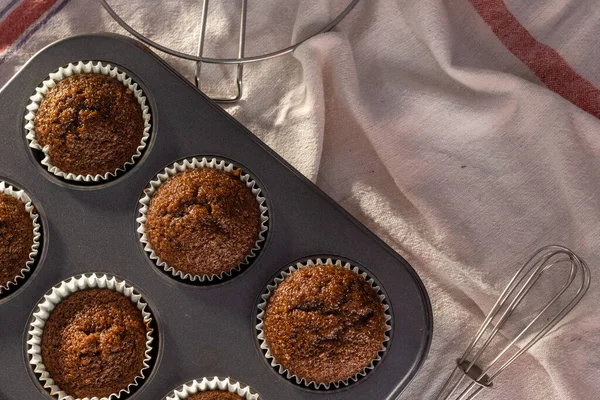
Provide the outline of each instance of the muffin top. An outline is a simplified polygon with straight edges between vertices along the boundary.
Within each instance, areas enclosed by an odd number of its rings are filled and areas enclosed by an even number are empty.
[[[277,286],[268,300],[263,329],[265,340],[275,360],[293,374],[310,382],[331,383],[345,380],[356,375],[369,366],[381,348],[384,338],[386,326],[383,304],[375,291],[363,277],[345,268],[331,265],[319,265],[304,268],[292,273]]]
[[[41,102],[34,119],[35,138],[42,147],[49,146],[49,154],[52,164],[64,172],[79,175],[102,175],[108,172],[113,172],[120,168],[134,156],[142,140],[144,125],[141,107],[131,90],[116,79],[102,74],[77,74],[60,81],[49,90]]]
[[[130,299],[115,291],[107,289],[90,289],[75,292],[60,302],[52,312],[43,330],[42,339],[42,360],[56,385],[68,394],[76,398],[93,397],[106,397],[128,387],[141,374],[146,348],[146,336],[148,329],[144,322],[141,311],[137,309]]]
[[[147,238],[159,258],[175,269],[193,275],[217,275],[231,270],[240,264],[250,252],[258,238],[261,222],[259,205],[254,194],[239,178],[241,171],[236,169],[230,173],[210,168],[198,168],[185,170],[171,177],[160,185],[152,197],[147,214],[146,227]]]
[[[29,259],[29,253],[31,252],[34,238],[33,227],[33,223],[22,201],[4,193],[0,193],[0,286],[5,286],[19,275]]]
[[[237,394],[224,391],[215,390],[206,391],[197,393],[186,398],[188,400],[243,400],[243,398]]]

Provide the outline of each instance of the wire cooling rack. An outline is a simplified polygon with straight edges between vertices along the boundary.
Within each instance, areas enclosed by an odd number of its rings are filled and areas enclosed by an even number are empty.
[[[135,29],[121,18],[117,12],[108,4],[107,0],[98,0],[115,21],[137,39],[149,46],[173,56],[189,60],[196,63],[194,82],[197,87],[201,88],[202,63],[237,65],[236,86],[235,96],[210,96],[214,101],[225,103],[235,103],[241,99],[243,92],[243,72],[244,64],[268,60],[291,53],[306,41],[319,34],[330,31],[344,19],[355,7],[360,0],[350,0],[349,4],[332,20],[319,30],[288,47],[271,52],[253,56],[245,56],[248,0],[240,0],[241,5],[239,29],[238,57],[234,58],[214,58],[203,56],[206,39],[206,29],[209,11],[209,0],[202,0],[202,16],[200,21],[197,54],[187,54],[155,42]]]

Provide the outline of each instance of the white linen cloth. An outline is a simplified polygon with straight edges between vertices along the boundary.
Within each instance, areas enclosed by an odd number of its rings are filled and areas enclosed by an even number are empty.
[[[410,262],[424,281],[432,301],[435,327],[432,347],[426,363],[400,398],[405,399],[432,399],[511,275],[538,247],[554,243],[567,245],[588,262],[592,270],[592,286],[583,301],[560,326],[496,380],[497,388],[482,395],[481,399],[587,400],[600,398],[600,288],[600,121],[547,87],[545,81],[510,51],[475,9],[485,0],[363,0],[335,30],[312,39],[290,56],[246,66],[244,99],[226,109]],[[597,42],[600,11],[595,0],[506,0],[506,7],[536,40],[557,51],[568,65],[593,86],[600,87],[600,47]],[[268,1],[249,1],[247,53],[251,55],[284,47],[314,31],[338,13],[348,1]],[[1,53],[0,84],[4,84],[33,54],[47,44],[71,35],[106,31],[125,33],[94,0],[71,0],[16,49],[14,44]],[[189,53],[196,51],[201,2],[119,1],[111,1],[126,21],[161,43]],[[235,57],[240,1],[212,1],[206,55]],[[206,91],[221,94],[233,88],[233,67],[204,67]],[[166,57],[184,76],[193,77],[193,63]],[[596,106],[599,98],[580,94]]]

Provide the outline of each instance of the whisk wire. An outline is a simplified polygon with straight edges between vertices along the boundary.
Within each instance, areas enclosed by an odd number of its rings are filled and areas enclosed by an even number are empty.
[[[586,263],[566,247],[552,245],[538,250],[516,273],[502,292],[460,359],[456,360],[456,365],[435,400],[450,400],[455,393],[460,393],[453,399],[460,400],[472,400],[486,388],[493,387],[492,381],[504,371],[551,330],[577,305],[588,289],[590,282],[590,271]],[[523,329],[503,348],[493,357],[486,357],[493,360],[482,367],[480,361],[500,331],[533,288],[537,284],[544,273],[556,267],[570,265],[568,277],[560,288]],[[578,276],[580,283],[572,298],[556,314],[548,313],[572,286]],[[505,358],[510,351],[515,349],[518,342],[529,334],[533,336],[492,373],[491,372],[499,361]],[[532,329],[543,317],[548,318],[547,322],[533,335]]]

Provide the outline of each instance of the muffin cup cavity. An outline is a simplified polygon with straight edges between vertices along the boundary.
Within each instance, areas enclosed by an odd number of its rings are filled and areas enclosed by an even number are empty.
[[[9,291],[13,286],[17,286],[20,280],[25,279],[25,275],[30,271],[38,255],[40,245],[41,231],[40,219],[39,215],[36,211],[31,199],[25,192],[24,190],[17,189],[4,181],[0,181],[0,193],[2,193],[13,197],[23,202],[27,213],[28,213],[32,221],[33,229],[33,242],[29,254],[28,259],[14,279],[4,284],[0,282],[0,295]]]
[[[246,400],[258,400],[260,396],[249,387],[239,382],[234,381],[229,378],[224,378],[214,377],[208,378],[204,377],[200,381],[194,380],[185,384],[179,389],[177,389],[167,395],[165,400],[183,400],[197,393],[206,391],[215,390],[225,391],[236,394]]]
[[[374,369],[377,363],[381,360],[390,339],[389,334],[391,330],[391,316],[389,310],[389,306],[381,289],[372,277],[349,262],[336,259],[327,258],[327,259],[315,258],[317,259],[309,259],[298,263],[281,272],[273,281],[268,284],[265,291],[261,296],[262,301],[258,304],[258,311],[257,320],[260,322],[256,325],[257,337],[260,347],[269,363],[273,367],[282,375],[299,385],[304,386],[309,388],[330,390],[350,385]],[[270,351],[264,335],[264,321],[269,299],[278,285],[286,279],[290,274],[304,268],[308,268],[319,265],[332,265],[345,268],[363,277],[367,282],[376,292],[383,305],[386,327],[383,341],[377,355],[365,369],[356,375],[345,380],[327,383],[321,383],[307,380],[291,373],[291,372],[278,363]]]
[[[266,236],[268,217],[268,210],[266,204],[266,200],[262,195],[261,190],[251,176],[246,173],[242,169],[227,161],[214,158],[206,159],[191,158],[175,163],[156,176],[145,189],[143,197],[139,201],[140,205],[137,231],[140,235],[140,241],[149,257],[157,266],[162,267],[164,271],[170,273],[173,277],[194,282],[209,282],[218,281],[230,276],[235,272],[239,272],[243,267],[250,264],[261,248]],[[237,169],[241,169],[240,179],[252,193],[259,205],[260,217],[260,227],[257,239],[254,245],[242,262],[230,270],[216,275],[194,275],[176,269],[159,258],[147,237],[146,230],[147,214],[152,197],[161,185],[169,178],[188,169],[195,169],[197,168],[210,168],[231,173]]]
[[[87,182],[99,183],[115,177],[120,172],[125,171],[127,167],[133,165],[141,155],[143,150],[147,145],[151,128],[151,115],[146,96],[136,83],[122,71],[112,65],[94,61],[85,62],[81,61],[75,64],[71,63],[55,71],[35,89],[36,93],[30,97],[30,101],[26,108],[25,122],[26,136],[30,148],[43,152],[41,163],[53,174],[68,181]],[[50,89],[60,81],[74,75],[86,73],[102,74],[116,79],[131,90],[141,108],[144,125],[143,135],[134,155],[121,167],[113,171],[108,171],[102,174],[92,175],[79,175],[63,171],[54,165],[49,155],[49,146],[42,147],[36,140],[34,121],[39,105]]]
[[[80,400],[63,391],[57,386],[47,370],[42,359],[42,336],[45,325],[55,307],[66,298],[77,291],[96,288],[113,290],[125,296],[131,300],[142,314],[144,323],[148,329],[146,335],[146,348],[144,357],[143,366],[135,380],[126,387],[118,392],[102,398],[94,397],[91,400],[113,400],[129,394],[133,388],[140,385],[146,377],[151,361],[151,353],[153,349],[153,331],[151,327],[152,317],[147,308],[147,304],[142,300],[142,296],[129,284],[112,276],[92,273],[73,277],[63,281],[47,292],[37,306],[28,329],[27,351],[30,365],[45,389],[49,390],[51,395],[61,400]],[[86,396],[85,400],[89,400]]]

